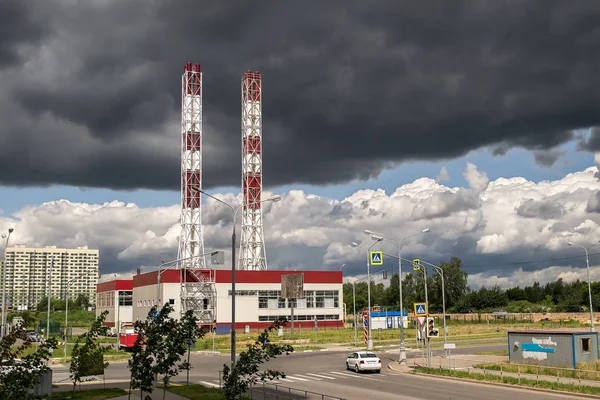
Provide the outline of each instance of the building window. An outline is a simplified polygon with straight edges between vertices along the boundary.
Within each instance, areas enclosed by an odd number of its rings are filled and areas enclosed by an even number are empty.
[[[175,303],[175,299],[169,299],[169,303],[170,305],[174,305]]]
[[[285,308],[285,300],[280,299],[281,291],[259,291],[258,294],[259,304],[259,308],[266,308],[270,309]],[[283,300],[283,307],[280,307],[281,300]]]
[[[581,340],[582,348],[582,352],[586,353],[590,352],[590,338],[582,338]]]
[[[122,306],[132,306],[133,302],[133,292],[131,291],[119,291],[119,305]]]
[[[331,290],[329,291],[315,291],[315,308],[335,308],[339,306],[339,292]]]

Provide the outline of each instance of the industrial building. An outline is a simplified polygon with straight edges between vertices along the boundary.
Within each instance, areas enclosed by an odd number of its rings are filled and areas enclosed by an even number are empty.
[[[81,294],[88,296],[90,302],[94,303],[99,274],[99,251],[82,247],[71,249],[49,246],[38,248],[19,244],[7,249],[5,258],[6,274],[7,307],[18,310],[32,310],[45,297],[65,299],[68,291],[68,297],[74,300]]]
[[[98,283],[96,291],[96,316],[98,316],[103,312],[108,311],[105,321],[105,326],[114,327],[121,321],[128,323],[133,321],[132,315],[133,311],[133,284],[132,280],[115,279],[115,280]]]
[[[321,328],[343,328],[343,304],[342,273],[338,271],[301,271],[304,275],[304,299],[281,299],[281,276],[293,271],[238,270],[236,274],[236,330],[250,330],[263,329],[278,317],[290,318],[292,303],[294,307],[294,316],[297,326],[313,329],[316,323]],[[172,317],[178,318],[182,309],[180,294],[181,282],[186,278],[189,282],[193,277],[183,277],[185,271],[177,268],[135,275],[131,281],[118,280],[105,282],[98,285],[98,299],[106,297],[110,308],[105,324],[112,327],[117,320],[123,326],[145,318],[153,306],[162,306],[163,302],[168,302],[175,308]],[[214,309],[208,310],[211,306],[207,299],[198,311],[201,314],[210,312],[217,324],[217,331],[221,333],[229,333],[231,328],[231,270],[203,269],[202,274],[215,282],[215,298]],[[117,289],[125,294],[130,286],[133,291],[131,320],[124,319],[129,309],[123,305],[120,310],[112,310]],[[203,325],[212,325],[212,321],[204,319]],[[105,309],[97,306],[97,315]]]
[[[508,331],[508,347],[509,363],[532,363],[538,365],[572,368],[577,368],[577,363],[593,364],[598,358],[598,333],[587,331],[563,330],[527,330],[523,331]]]

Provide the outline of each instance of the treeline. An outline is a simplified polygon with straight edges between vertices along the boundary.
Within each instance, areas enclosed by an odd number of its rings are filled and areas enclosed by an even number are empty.
[[[566,283],[560,278],[556,281],[543,286],[538,282],[533,282],[531,286],[516,287],[505,290],[498,286],[484,287],[472,291],[467,284],[468,273],[462,269],[461,260],[453,256],[448,262],[443,262],[440,266],[444,272],[446,311],[450,313],[489,312],[501,311],[512,312],[573,312],[589,310],[589,302],[587,282],[578,281]],[[399,280],[397,273],[391,276],[390,285],[386,288],[383,283],[371,283],[371,305],[378,305],[387,310],[399,310]],[[408,311],[412,310],[413,302],[425,301],[424,278],[421,272],[412,271],[412,267],[405,266],[403,272],[410,268],[412,273],[405,273],[402,284],[404,309]],[[430,313],[442,312],[442,283],[440,275],[428,268],[427,284]],[[367,282],[356,283],[356,307],[357,313],[368,305]],[[353,283],[345,283],[343,287],[344,297],[348,313],[353,313]],[[595,309],[600,308],[600,282],[592,282],[592,301]]]

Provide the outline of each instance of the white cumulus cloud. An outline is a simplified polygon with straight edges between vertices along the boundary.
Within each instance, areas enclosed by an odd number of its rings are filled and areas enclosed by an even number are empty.
[[[556,181],[532,182],[520,177],[502,178],[490,181],[486,173],[478,170],[476,165],[468,163],[463,173],[469,187],[448,187],[433,179],[421,178],[399,187],[389,195],[383,190],[360,190],[341,200],[326,198],[295,189],[283,194],[282,202],[264,204],[264,227],[269,269],[337,269],[345,263],[344,274],[348,276],[365,274],[366,248],[374,242],[362,232],[366,229],[400,240],[429,228],[429,233],[415,236],[402,242],[401,255],[406,258],[417,257],[435,263],[459,256],[470,275],[470,284],[527,285],[535,280],[546,281],[561,276],[566,280],[582,278],[584,271],[580,257],[557,262],[547,261],[516,267],[519,261],[554,259],[581,255],[578,249],[567,245],[568,240],[587,246],[600,238],[600,209],[597,194],[600,190],[597,166],[569,174]],[[23,208],[11,215],[0,215],[0,228],[3,232],[11,226],[16,227],[10,242],[37,246],[52,245],[71,247],[86,245],[100,250],[102,273],[132,274],[139,266],[146,270],[177,257],[179,207],[142,207],[117,201],[101,204],[89,204],[58,200]],[[228,209],[214,200],[208,200],[203,207],[203,232],[206,251],[224,250],[228,266],[232,218]],[[235,206],[242,203],[239,193],[214,194]],[[395,255],[398,250],[393,244],[383,243],[376,247]],[[385,268],[392,272],[397,268],[397,261],[387,258]],[[362,245],[359,249],[349,247],[355,241]],[[592,256],[590,260],[593,265],[598,261]]]

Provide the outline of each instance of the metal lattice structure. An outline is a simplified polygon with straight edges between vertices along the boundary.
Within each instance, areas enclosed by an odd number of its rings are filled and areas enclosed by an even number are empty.
[[[242,228],[240,244],[239,269],[254,270],[267,270],[267,264],[263,230],[262,211],[260,202],[262,190],[262,111],[261,78],[260,72],[247,71],[243,76],[241,86],[242,102],[242,120],[241,124],[242,136],[242,183],[243,201]]]
[[[216,291],[213,275],[204,273],[206,267],[202,229],[201,206],[201,193],[197,190],[202,188],[202,74],[200,64],[193,64],[189,62],[184,65],[184,72],[182,76],[182,107],[181,130],[181,231],[179,239],[178,259],[181,260],[179,266],[182,270],[181,279],[181,310],[182,314],[190,309],[194,310],[201,322],[211,323],[216,316]]]

